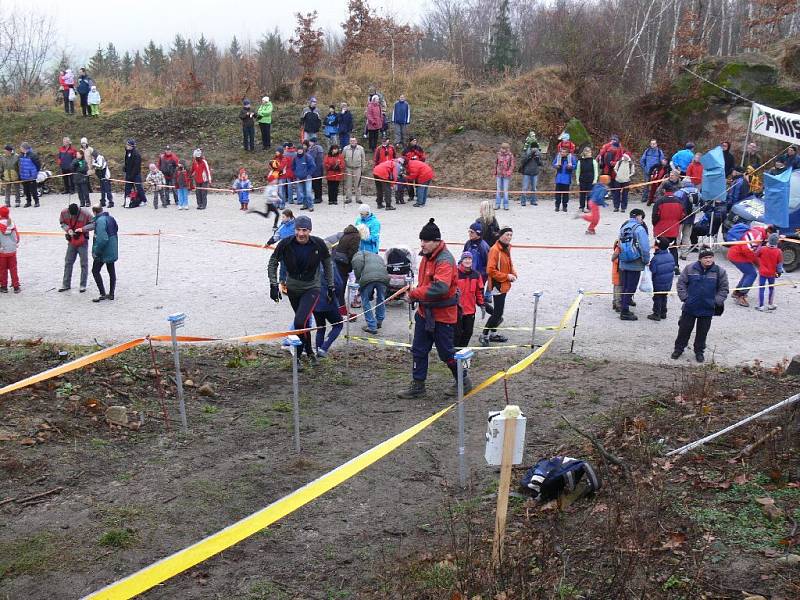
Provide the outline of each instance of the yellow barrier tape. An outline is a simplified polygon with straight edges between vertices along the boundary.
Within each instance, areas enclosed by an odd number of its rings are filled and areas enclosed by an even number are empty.
[[[363,453],[292,493],[230,526],[125,578],[86,596],[82,600],[126,600],[149,589],[249,537],[341,484],[401,446],[453,409],[454,403],[444,409]]]

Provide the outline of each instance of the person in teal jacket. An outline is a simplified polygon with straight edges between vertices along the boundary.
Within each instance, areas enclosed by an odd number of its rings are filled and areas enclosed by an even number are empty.
[[[98,298],[93,299],[93,302],[100,302],[106,300],[114,300],[114,295],[116,283],[115,263],[118,259],[118,227],[114,218],[99,205],[93,205],[92,210],[95,215],[92,224],[94,231],[92,250],[93,263],[92,274],[100,294]],[[101,269],[105,265],[110,277],[108,295],[106,292],[103,280],[101,276]]]

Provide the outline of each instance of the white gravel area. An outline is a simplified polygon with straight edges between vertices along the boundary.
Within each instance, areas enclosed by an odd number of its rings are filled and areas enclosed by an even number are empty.
[[[158,237],[121,236],[116,301],[96,304],[90,300],[98,294],[90,274],[88,292],[78,293],[79,268],[76,263],[71,291],[58,293],[63,272],[64,238],[23,236],[17,256],[23,293],[0,296],[0,336],[7,338],[43,338],[50,341],[115,343],[143,335],[169,333],[167,315],[183,311],[189,316],[182,334],[223,338],[284,329],[292,322],[288,299],[277,305],[269,300],[266,267],[269,251],[215,242],[219,239],[264,242],[271,233],[271,220],[240,212],[235,195],[210,195],[207,211],[194,210],[178,211],[174,206],[154,211],[150,205],[133,210],[112,208],[122,233],[163,231],[161,242],[159,284],[155,286]],[[517,249],[512,254],[520,278],[509,295],[504,326],[531,326],[533,291],[543,290],[538,324],[555,324],[580,289],[611,291],[609,250]],[[757,359],[769,366],[798,352],[800,299],[796,287],[777,287],[777,312],[761,313],[727,303],[724,316],[714,319],[708,341],[707,358],[729,366]],[[575,350],[584,356],[668,363],[677,329],[679,301],[670,296],[668,320],[656,323],[645,319],[652,301],[643,294],[636,293],[638,322],[622,322],[611,309],[611,296],[587,297],[581,307]],[[556,213],[549,199],[532,208],[512,203],[511,210],[498,213],[499,223],[515,227],[515,244],[534,244],[611,246],[624,216],[605,208],[596,236],[584,235],[585,222],[572,219],[578,204],[572,199],[569,213]],[[461,241],[450,249],[458,258],[470,224],[476,218],[480,196],[465,198],[430,198],[426,208],[403,206],[392,212],[376,210],[382,223],[381,247],[404,243],[416,249],[419,230],[429,217],[435,217],[446,240]],[[20,231],[58,231],[59,212],[69,201],[64,195],[45,195],[41,208],[11,209]],[[313,212],[314,233],[323,237],[341,229],[357,217],[357,204],[330,206],[324,203]],[[408,332],[405,306],[391,306],[380,336],[405,342]],[[733,288],[740,273],[721,256],[718,261],[727,271]],[[510,343],[528,343],[530,333],[508,332]],[[555,344],[558,351],[569,350],[571,328]],[[689,364],[692,353],[688,351],[678,363]],[[332,356],[345,345],[342,339],[334,345]],[[258,196],[250,206],[262,208]]]

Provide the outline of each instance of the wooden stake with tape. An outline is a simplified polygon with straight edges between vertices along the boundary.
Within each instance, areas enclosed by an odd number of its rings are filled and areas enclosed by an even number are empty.
[[[498,488],[495,527],[492,556],[493,565],[497,568],[502,560],[508,507],[514,449],[517,421],[516,419],[504,419],[503,444],[500,477]]]

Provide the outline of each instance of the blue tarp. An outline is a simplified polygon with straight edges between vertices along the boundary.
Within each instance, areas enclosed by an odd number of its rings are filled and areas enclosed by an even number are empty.
[[[700,194],[702,199],[706,201],[725,201],[727,196],[727,192],[724,162],[724,158],[721,147],[717,146],[705,154],[700,158],[704,168]]]
[[[765,173],[763,177],[764,183],[764,222],[784,228],[789,226],[789,197],[790,181],[792,173],[792,169],[786,169],[785,171],[777,175]]]

